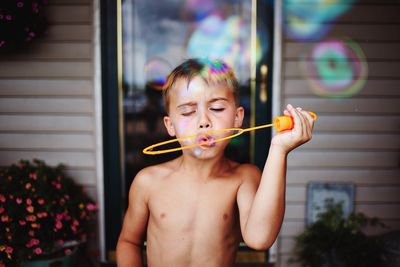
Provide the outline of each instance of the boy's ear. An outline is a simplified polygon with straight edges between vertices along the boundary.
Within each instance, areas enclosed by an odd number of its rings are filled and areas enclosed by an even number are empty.
[[[242,126],[244,115],[244,108],[242,107],[238,107],[236,110],[234,125],[234,127],[239,128]]]
[[[176,135],[174,127],[172,124],[171,120],[169,116],[164,116],[163,121],[165,126],[167,130],[169,135],[171,136],[175,136]]]

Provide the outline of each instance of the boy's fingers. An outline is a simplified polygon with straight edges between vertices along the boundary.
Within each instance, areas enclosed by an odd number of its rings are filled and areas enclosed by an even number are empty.
[[[286,108],[283,112],[284,115],[286,116],[290,116],[290,113]]]
[[[299,119],[301,122],[302,135],[307,134],[308,130],[307,132],[307,126],[306,119],[305,119],[301,108],[297,106],[296,111],[299,117]]]
[[[300,131],[299,132],[299,128],[304,128],[302,127],[301,126],[302,122],[299,115],[298,111],[289,104],[287,107],[289,111],[291,116],[293,117],[294,125],[294,130],[298,131],[299,134],[302,134],[302,130]]]

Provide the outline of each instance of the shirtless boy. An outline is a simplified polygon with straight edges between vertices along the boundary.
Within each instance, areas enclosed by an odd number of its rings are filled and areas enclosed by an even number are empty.
[[[129,192],[129,206],[127,210],[117,246],[117,263],[119,267],[131,267],[142,266],[141,251],[143,242],[147,239],[147,264],[151,267],[229,267],[233,266],[239,242],[243,240],[247,246],[257,250],[266,250],[272,245],[278,234],[282,223],[285,207],[285,184],[287,155],[290,151],[311,139],[314,118],[300,108],[294,108],[289,104],[283,114],[293,117],[295,125],[293,130],[280,133],[273,137],[263,172],[251,164],[240,164],[224,157],[224,149],[230,141],[212,142],[216,139],[232,133],[206,134],[213,130],[236,127],[241,127],[244,113],[243,107],[238,106],[238,84],[232,69],[220,61],[190,59],[181,64],[169,75],[164,92],[166,107],[168,115],[163,119],[169,135],[179,137],[195,135],[199,137],[182,141],[181,145],[199,143],[201,147],[184,150],[181,156],[169,162],[143,169],[134,179]]]

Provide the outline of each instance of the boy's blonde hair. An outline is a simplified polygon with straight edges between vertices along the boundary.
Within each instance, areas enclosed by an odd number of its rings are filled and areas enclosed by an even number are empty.
[[[231,68],[225,63],[221,60],[218,59],[214,60],[193,58],[195,59],[189,59],[185,61],[174,69],[168,76],[166,82],[163,87],[163,94],[165,107],[167,114],[169,111],[170,95],[169,93],[171,89],[178,80],[183,79],[187,81],[187,87],[189,87],[190,81],[194,78],[198,76],[202,77],[205,82],[209,85],[213,85],[224,84],[231,89],[234,95],[235,103],[237,107],[239,104],[239,85],[236,77],[232,68]]]

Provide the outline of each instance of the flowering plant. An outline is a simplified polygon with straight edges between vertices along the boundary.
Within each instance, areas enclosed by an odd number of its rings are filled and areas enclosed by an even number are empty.
[[[69,241],[86,241],[96,212],[96,205],[86,194],[81,186],[75,183],[73,179],[67,176],[63,165],[52,167],[39,160],[27,161],[21,160],[18,166],[14,164],[0,171],[0,266],[16,266],[27,260],[41,259],[55,252],[71,253],[71,250],[62,246]]]
[[[45,32],[47,27],[47,23],[43,7],[47,4],[47,0],[0,0],[0,51],[10,51],[32,41]]]

